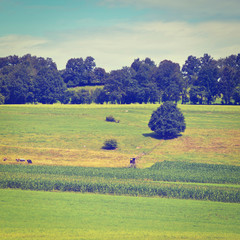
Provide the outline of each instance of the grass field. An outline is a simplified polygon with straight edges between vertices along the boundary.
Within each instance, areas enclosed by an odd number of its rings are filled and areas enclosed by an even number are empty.
[[[66,239],[93,239],[97,240],[124,239],[154,240],[165,239],[185,239],[194,240],[217,239],[236,240],[240,238],[240,208],[239,204],[220,203],[203,201],[183,200],[152,198],[143,198],[120,196],[50,192],[36,192],[16,190],[0,190],[0,210],[1,214],[0,223],[0,234],[1,240],[26,239],[32,239],[36,240],[41,239],[57,239],[61,240]]]
[[[0,188],[17,188],[37,190],[46,190],[51,192],[0,189],[0,239],[37,239],[127,239],[187,239],[191,240],[220,239],[240,239],[240,205],[232,202],[239,202],[240,130],[240,108],[236,106],[199,106],[179,105],[186,119],[187,128],[180,138],[169,140],[158,139],[147,126],[152,113],[159,105],[64,105],[57,104],[53,105],[0,105]],[[118,141],[118,149],[111,151],[101,149],[105,139],[114,138]],[[129,157],[141,156],[137,161],[138,169],[117,168],[129,166]],[[32,159],[33,164],[25,167],[26,163],[16,163],[15,158]],[[65,191],[111,193],[115,196],[107,195],[72,193]],[[120,123],[105,122],[105,117],[112,114]],[[208,199],[229,203],[176,199],[172,198]],[[145,196],[163,196],[167,198],[118,196],[119,194]],[[65,192],[53,192],[57,189]],[[80,168],[75,166],[88,167],[93,168]],[[6,157],[7,161],[2,160]]]
[[[104,85],[97,85],[95,86],[84,86],[80,87],[68,88],[68,90],[73,92],[76,91],[76,92],[82,90],[86,90],[91,92],[92,91],[96,90],[98,88],[103,89],[104,87]]]
[[[9,163],[15,163],[16,158],[32,159],[35,164],[84,166],[105,167],[121,167],[128,166],[130,157],[142,156],[138,161],[138,168],[150,167],[154,162],[168,160],[233,165],[240,165],[240,108],[236,106],[200,106],[180,105],[186,120],[187,128],[180,138],[169,140],[162,140],[157,138],[147,126],[151,115],[158,105],[142,105],[138,104],[126,105],[62,105],[0,105],[0,159],[7,157]],[[111,138],[116,138],[119,146],[117,150],[109,151],[101,149],[105,140]],[[115,123],[106,122],[105,117],[112,115],[121,122]]]

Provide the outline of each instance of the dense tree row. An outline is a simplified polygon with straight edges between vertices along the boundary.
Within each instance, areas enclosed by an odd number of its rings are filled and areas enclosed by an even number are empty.
[[[5,58],[0,58],[0,93],[2,96],[2,100],[7,104],[12,104],[16,103],[21,104],[29,102],[30,103],[36,102],[47,103],[53,103],[57,101],[63,102],[66,89],[67,89],[61,76],[57,68],[55,63],[49,58],[45,59],[41,58],[33,57],[30,55],[25,55],[24,57],[20,58],[16,56],[12,56]]]
[[[240,103],[239,86],[240,88],[240,54],[236,55],[232,55],[224,59],[221,59],[217,61],[210,57],[210,56],[206,54],[201,58],[197,58],[192,56],[188,57],[188,58],[183,67],[182,71],[185,81],[185,91],[189,90],[190,101],[195,104],[200,102],[200,104],[205,103],[210,104],[215,101],[217,97],[221,97],[224,104],[230,104],[232,99],[236,103]]]
[[[15,103],[32,103],[36,102],[45,103],[52,103],[56,102],[78,104],[95,102],[100,103],[108,102],[125,104],[134,103],[152,103],[170,101],[197,104],[213,104],[217,98],[221,99],[223,104],[240,104],[240,54],[236,55],[232,55],[223,59],[215,60],[207,54],[199,58],[190,55],[181,69],[179,64],[168,60],[164,60],[157,65],[149,58],[142,60],[136,58],[130,67],[124,67],[118,70],[114,70],[108,73],[102,68],[97,67],[93,57],[81,58],[75,58],[68,61],[64,70],[58,71],[55,63],[49,58],[38,58],[30,55],[26,55],[20,58],[16,56],[11,56],[0,59],[0,103],[12,104]],[[84,89],[72,90],[76,87],[87,86],[102,86],[91,91]]]
[[[70,59],[67,63],[66,65],[66,69],[60,72],[64,81],[67,85],[67,87],[75,87],[79,86],[96,85],[100,85],[104,84],[107,75],[104,69],[102,68],[97,68],[93,58],[92,57],[88,57],[84,60],[81,58]]]
[[[141,103],[167,101],[177,101],[182,100],[182,103],[190,102],[194,104],[210,104],[215,102],[216,98],[222,98],[222,103],[226,104],[230,104],[233,99],[235,103],[240,103],[240,54],[231,56],[217,61],[206,54],[200,58],[189,56],[181,70],[179,64],[164,60],[157,67],[151,60],[147,58],[143,61],[135,60],[129,68],[126,67],[120,70],[112,71],[109,76],[104,87],[111,102],[124,103],[128,103],[137,102]]]

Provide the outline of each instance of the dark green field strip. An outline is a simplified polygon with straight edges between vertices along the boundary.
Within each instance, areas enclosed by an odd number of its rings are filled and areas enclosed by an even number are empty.
[[[205,183],[230,184],[240,184],[240,166],[235,166],[219,165],[207,164],[165,161],[154,164],[151,168],[143,169],[121,168],[93,168],[79,167],[57,166],[12,165],[0,165],[0,172],[22,173],[43,174],[50,174],[68,176],[99,177],[118,179],[146,179],[154,181],[182,182]]]
[[[143,196],[152,197],[157,196],[161,197],[185,199],[206,200],[224,202],[229,202],[240,203],[240,189],[227,186],[217,186],[182,183],[177,183],[157,182],[145,180],[123,179],[113,179],[96,177],[66,176],[50,174],[12,173],[0,173],[0,188],[11,188],[50,191],[62,191],[85,192],[120,195]]]

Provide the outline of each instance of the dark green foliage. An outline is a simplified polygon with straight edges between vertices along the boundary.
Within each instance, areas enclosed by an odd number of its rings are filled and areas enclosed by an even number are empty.
[[[236,89],[237,83],[238,81],[235,79],[238,77],[234,69],[228,66],[224,66],[221,70],[221,77],[219,81],[219,86],[220,90],[223,95],[222,99],[225,104],[230,104],[233,97],[234,90]]]
[[[103,104],[104,102],[108,102],[108,97],[106,92],[104,92],[106,91],[100,88],[96,88],[95,90],[91,92],[91,95],[92,101],[98,104]]]
[[[165,102],[155,111],[153,113],[150,120],[148,125],[151,130],[158,134],[160,138],[165,138],[167,139],[177,137],[180,133],[185,131],[186,126],[184,117],[179,108],[177,108],[177,105],[171,102]]]
[[[5,103],[5,98],[0,92],[0,105]]]
[[[199,98],[199,94],[198,87],[193,86],[190,90],[189,93],[190,97],[190,101],[192,104],[196,104],[198,103],[200,99]]]
[[[113,150],[117,148],[117,141],[114,139],[108,139],[110,140],[106,140],[104,143],[103,147],[101,148],[108,150]]]
[[[9,57],[5,59],[2,59],[2,66],[0,69],[0,93],[4,96],[6,104],[20,104],[37,102],[46,103],[53,103],[57,101],[61,101],[63,95],[66,88],[64,83],[57,69],[56,64],[52,62],[52,59],[48,58],[47,59],[34,57],[29,54],[20,58],[16,57]]]
[[[119,70],[111,71],[107,80],[105,84],[104,90],[108,95],[108,100],[112,103],[130,104],[131,103],[154,103],[159,100],[159,93],[157,85],[154,79],[154,73],[156,69],[155,63],[151,59],[147,58],[141,62],[138,58],[132,63],[131,67],[124,67]]]
[[[67,68],[63,71],[62,76],[64,80],[68,87],[72,87],[90,85],[91,83],[91,75],[93,72],[93,70],[96,65],[94,61],[94,58],[90,57],[88,57],[84,60],[81,58],[75,58],[68,60],[66,67]]]
[[[56,69],[44,69],[40,71],[39,71],[35,79],[35,92],[34,90],[35,96],[35,101],[38,102],[45,104],[51,104],[61,100],[63,98],[64,92],[66,89],[66,87],[59,73]]]
[[[240,83],[235,89],[233,93],[233,97],[235,105],[236,104],[240,104]]]
[[[116,122],[116,119],[111,115],[106,117],[106,121],[111,122]]]
[[[6,66],[2,69],[0,69],[0,90],[2,94],[5,98],[5,103],[7,104],[11,104],[16,103],[23,104],[27,102],[26,100],[28,92],[32,91],[33,87],[33,84],[26,68],[23,64],[17,64],[19,65],[11,66]]]
[[[190,102],[193,104],[197,104],[197,103],[201,104],[206,103],[205,98],[206,100],[206,92],[204,87],[198,86],[192,86],[189,92],[190,98]]]
[[[170,101],[174,101],[176,102],[180,100],[180,96],[183,89],[183,80],[179,64],[175,63],[171,62],[173,61],[163,60],[159,65],[154,76],[154,79],[156,79],[156,82],[160,92],[161,92],[163,102]]]
[[[201,58],[201,68],[198,74],[198,78],[195,82],[194,85],[200,87],[204,89],[204,93],[206,100],[206,104],[210,104],[215,101],[216,97],[218,96],[219,92],[218,86],[219,86],[218,82],[219,76],[219,69],[216,61],[207,54],[203,54],[205,55]]]
[[[131,66],[132,70],[133,68],[135,72],[134,78],[136,81],[135,87],[136,95],[136,99],[138,103],[149,103],[147,102],[154,103],[158,101],[159,101],[160,92],[159,91],[155,82],[154,77],[154,72],[155,74],[157,68],[155,64],[150,58],[146,58],[145,60],[140,61],[139,59],[135,59]]]
[[[137,102],[138,82],[134,79],[135,73],[135,72],[132,68],[126,67],[125,67],[120,70],[111,71],[104,87],[104,89],[108,96],[109,101],[112,103],[126,104],[133,103]]]
[[[95,68],[94,69],[93,74],[91,76],[92,80],[91,78],[91,85],[102,85],[106,82],[107,74],[105,70],[105,69],[97,67]]]
[[[232,104],[231,100],[235,100],[235,92],[237,88],[238,84],[240,84],[240,56],[239,53],[237,57],[237,55],[232,55],[224,59],[220,59],[219,61],[220,69],[219,74],[220,72],[220,78],[218,79],[219,83],[219,88],[222,95],[222,102],[225,104]],[[237,103],[236,100],[235,103]]]
[[[100,85],[104,84],[106,80],[107,74],[103,68],[95,68],[96,66],[95,62],[93,57],[88,56],[84,61],[83,58],[73,58],[67,61],[66,69],[61,72],[65,83],[66,83],[69,88],[73,87],[91,85]]]
[[[182,103],[188,102],[185,100],[188,99],[188,92],[189,90],[190,99],[191,102],[195,104],[198,102],[197,94],[196,93],[195,88],[193,91],[193,84],[196,80],[200,69],[200,59],[197,58],[193,56],[189,56],[182,68],[182,72],[184,80],[183,85],[182,99]],[[189,89],[189,87],[190,88],[190,92]]]
[[[71,100],[71,104],[90,104],[92,102],[90,92],[88,90],[82,89],[78,91],[72,91],[69,95]]]
[[[121,120],[117,120],[111,115],[106,117],[106,121],[110,122],[114,122],[119,123],[120,121]]]
[[[11,104],[19,104],[39,102],[44,103],[54,103],[58,101],[62,103],[67,103],[82,104],[94,102],[100,104],[107,102],[122,104],[139,103],[152,103],[170,101],[178,102],[181,99],[183,104],[190,101],[194,104],[211,104],[215,102],[217,98],[221,98],[223,104],[239,104],[240,64],[240,54],[236,55],[232,55],[223,59],[214,60],[210,55],[206,54],[202,57],[189,56],[181,70],[179,64],[168,60],[161,61],[158,66],[149,57],[144,60],[135,59],[130,67],[124,67],[118,70],[114,70],[108,73],[102,68],[96,67],[94,58],[90,56],[85,59],[81,58],[77,58],[69,59],[64,70],[58,71],[55,63],[49,58],[34,57],[28,54],[22,57],[10,56],[0,59],[0,94],[5,98],[0,103]],[[65,83],[68,88],[80,86],[89,86],[104,85],[104,89],[96,89],[95,91],[81,92],[72,95],[66,90]]]

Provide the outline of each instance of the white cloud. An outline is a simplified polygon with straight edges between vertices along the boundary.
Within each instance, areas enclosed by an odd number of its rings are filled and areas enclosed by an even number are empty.
[[[137,8],[153,8],[166,9],[178,13],[182,13],[193,16],[212,16],[216,15],[227,16],[231,17],[236,16],[239,18],[240,10],[240,0],[229,0],[225,1],[221,0],[196,0],[198,1],[190,0],[145,0],[102,0],[101,3],[112,7],[125,6],[133,6]]]
[[[11,54],[22,55],[28,53],[39,56],[46,57],[50,57],[57,63],[59,70],[65,67],[67,60],[74,57],[84,57],[91,56],[95,58],[97,66],[103,67],[107,70],[118,69],[124,66],[129,66],[136,57],[142,58],[149,57],[158,64],[161,60],[168,59],[183,64],[189,55],[193,55],[199,57],[206,53],[217,59],[221,57],[225,57],[240,52],[240,45],[239,41],[240,35],[240,23],[236,22],[210,22],[195,24],[191,24],[184,22],[157,22],[147,22],[137,23],[129,25],[125,24],[99,30],[89,32],[89,33],[78,31],[54,34],[44,38],[36,38],[28,36],[21,36],[13,35],[0,38],[0,56],[4,57]]]
[[[0,37],[0,56],[6,56],[10,55],[19,54],[21,55],[27,53],[25,52],[33,51],[37,49],[41,49],[44,44],[47,44],[47,39],[29,36],[25,35],[26,36],[18,35],[8,35],[6,36]]]

